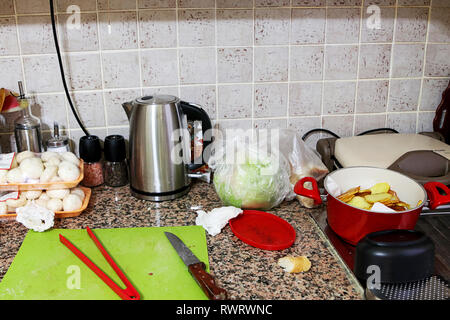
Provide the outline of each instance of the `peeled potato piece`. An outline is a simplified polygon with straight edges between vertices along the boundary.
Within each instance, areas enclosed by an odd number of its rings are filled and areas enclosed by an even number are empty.
[[[307,257],[305,256],[294,257],[290,256],[285,256],[287,257],[280,258],[278,261],[278,265],[283,268],[285,272],[294,273],[303,272],[308,271],[311,267],[311,263]]]
[[[368,210],[371,208],[371,204],[366,201],[365,198],[359,196],[355,196],[353,199],[346,203],[348,204],[355,207],[366,210]]]
[[[392,195],[388,193],[379,193],[381,194],[376,194],[368,195],[364,197],[366,201],[373,204],[373,203],[380,202],[382,203],[387,201],[391,199]]]
[[[387,183],[378,183],[376,184],[370,188],[371,193],[374,194],[382,194],[387,193],[390,189],[390,185]]]
[[[359,186],[355,188],[353,188],[349,190],[337,197],[337,199],[342,200],[340,201],[346,202],[350,201],[355,195],[356,194],[359,192],[360,188]]]

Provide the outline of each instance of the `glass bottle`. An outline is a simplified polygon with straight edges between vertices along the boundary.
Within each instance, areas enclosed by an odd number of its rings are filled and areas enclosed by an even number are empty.
[[[94,187],[102,185],[104,183],[103,170],[103,165],[101,160],[102,156],[102,151],[99,137],[94,135],[90,135],[81,137],[79,143],[79,151],[80,157],[84,162],[84,176],[81,184],[87,187]]]
[[[105,184],[109,186],[116,187],[123,186],[128,183],[128,168],[126,160],[126,153],[125,140],[123,136],[119,135],[110,135],[105,138],[104,147],[104,154],[105,158],[104,169],[104,174]]]

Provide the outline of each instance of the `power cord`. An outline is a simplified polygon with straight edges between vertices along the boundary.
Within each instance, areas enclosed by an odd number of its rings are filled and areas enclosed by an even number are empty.
[[[56,27],[55,17],[54,6],[53,0],[49,0],[50,6],[51,19],[53,32],[53,36],[57,55],[59,64],[60,72],[66,96],[73,114],[78,124],[84,133],[88,136],[90,135],[89,133],[83,125],[75,109],[71,98],[69,92],[66,81],[65,76],[62,60],[59,46],[58,41]]]

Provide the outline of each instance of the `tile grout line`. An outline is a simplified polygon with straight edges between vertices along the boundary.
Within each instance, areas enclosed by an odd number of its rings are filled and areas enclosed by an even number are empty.
[[[218,86],[219,80],[219,70],[218,59],[219,61],[218,54],[218,36],[217,15],[217,2],[216,0],[214,1],[215,5],[214,13],[215,21],[215,56],[215,86],[215,116],[216,126],[220,127],[219,120],[219,84]]]
[[[181,100],[181,70],[180,55],[179,34],[179,13],[178,0],[176,0],[175,3],[175,10],[176,36],[176,40],[177,60],[177,72],[178,76],[177,83],[177,88],[178,96]]]
[[[388,115],[390,104],[390,94],[392,83],[393,66],[394,50],[394,46],[396,38],[396,34],[398,13],[398,0],[396,0],[395,4],[394,15],[394,20],[393,29],[392,40],[390,56],[389,77],[388,82],[389,80],[389,84],[388,88],[386,105],[385,112],[386,117],[385,118],[385,127],[389,126],[388,125]]]
[[[433,0],[430,0],[430,3],[428,11],[427,27],[425,43],[424,47],[424,51],[422,67],[423,68],[422,73],[422,77],[420,90],[417,105],[416,126],[416,133],[420,132],[419,131],[419,117],[422,104],[423,91],[425,79],[425,75],[427,56],[427,51],[429,38],[431,21],[432,8]]]
[[[327,58],[326,60],[327,48],[327,38],[328,16],[328,7],[325,7],[325,21],[324,26],[323,47],[323,56],[322,77],[322,82],[321,103],[321,109],[319,118],[320,120],[320,128],[324,129],[323,128],[323,120],[324,102],[325,90],[326,68],[326,64]],[[319,138],[321,138],[323,134],[319,133]]]
[[[136,33],[138,53],[139,76],[139,88],[140,94],[142,97],[143,93],[143,77],[142,72],[143,74],[142,63],[142,55],[140,39],[140,35],[139,6],[139,0],[135,0],[136,12]],[[109,3],[110,0],[108,0]]]
[[[357,103],[359,84],[360,67],[361,51],[361,46],[362,32],[364,20],[364,15],[365,11],[364,10],[365,0],[362,0],[360,12],[360,23],[359,28],[358,48],[357,67],[357,71],[355,89],[354,101],[353,110],[353,120],[352,135],[356,135],[356,121]]]
[[[289,23],[288,36],[288,45],[289,43],[288,52],[288,71],[287,69],[288,75],[287,82],[286,111],[286,127],[289,127],[290,119],[290,95],[291,73],[291,63],[292,55],[291,50],[292,46],[290,45],[292,41],[292,19],[293,13],[292,4],[292,0],[290,0],[290,6],[291,4],[290,13]]]

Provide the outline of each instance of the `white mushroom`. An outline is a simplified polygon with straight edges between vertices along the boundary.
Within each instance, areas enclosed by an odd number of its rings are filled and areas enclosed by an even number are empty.
[[[28,158],[32,158],[36,156],[35,155],[33,152],[29,151],[25,151],[18,153],[15,157],[16,160],[19,165],[23,160],[24,160]]]
[[[58,176],[64,181],[72,181],[76,180],[79,176],[80,172],[79,168],[72,163],[68,161],[63,161],[59,166],[58,172]]]
[[[48,209],[54,212],[57,211],[61,211],[63,208],[63,204],[62,200],[54,198],[51,198],[47,203],[47,209]]]
[[[70,195],[70,190],[68,189],[57,189],[53,190],[47,190],[47,192],[46,192],[49,197],[53,199],[55,198],[58,199],[62,199],[68,195],[69,193]]]
[[[39,198],[41,196],[42,192],[41,190],[32,190],[34,191],[29,191],[23,192],[24,196],[29,200],[35,200]]]
[[[51,181],[52,179],[53,178],[57,176],[58,168],[57,166],[52,165],[47,167],[46,167],[42,174],[39,181],[43,183]]]
[[[6,184],[7,182],[7,178],[8,170],[0,170],[0,184]]]
[[[50,158],[47,162],[44,162],[44,166],[46,167],[51,166],[59,166],[59,165],[61,161],[59,157],[54,157]]]
[[[46,192],[43,192],[38,199],[39,200],[48,200],[46,201],[50,200],[50,197],[48,196]]]
[[[78,196],[75,194],[70,194],[64,198],[63,201],[63,210],[66,211],[74,211],[79,210],[82,206],[82,201],[79,196]]]
[[[76,187],[78,188],[75,188],[71,189],[71,194],[75,194],[75,195],[79,196],[82,201],[84,200],[85,196],[83,189]]]
[[[8,213],[8,207],[6,203],[7,202],[0,202],[0,214],[3,215]]]
[[[47,208],[47,205],[49,200],[42,199],[38,199],[34,201],[35,204],[41,207]]]
[[[47,151],[41,154],[41,159],[43,162],[47,162],[51,160],[49,159],[56,157],[59,161],[59,154],[55,152],[49,151]]]
[[[70,152],[65,152],[61,154],[61,159],[62,157],[63,161],[67,161],[72,163],[76,166],[77,166],[78,168],[80,161],[76,156],[74,153]]]
[[[10,199],[6,200],[6,205],[13,208],[21,207],[25,205],[26,205],[27,200],[25,196],[26,195],[21,194],[18,199]]]
[[[23,174],[22,170],[19,168],[15,168],[10,170],[9,170],[7,174],[7,179],[8,183],[21,183],[25,182],[25,177]]]
[[[25,178],[32,179],[39,179],[44,170],[44,167],[42,162],[41,159],[37,158],[26,158],[21,162],[19,167],[22,171]]]

